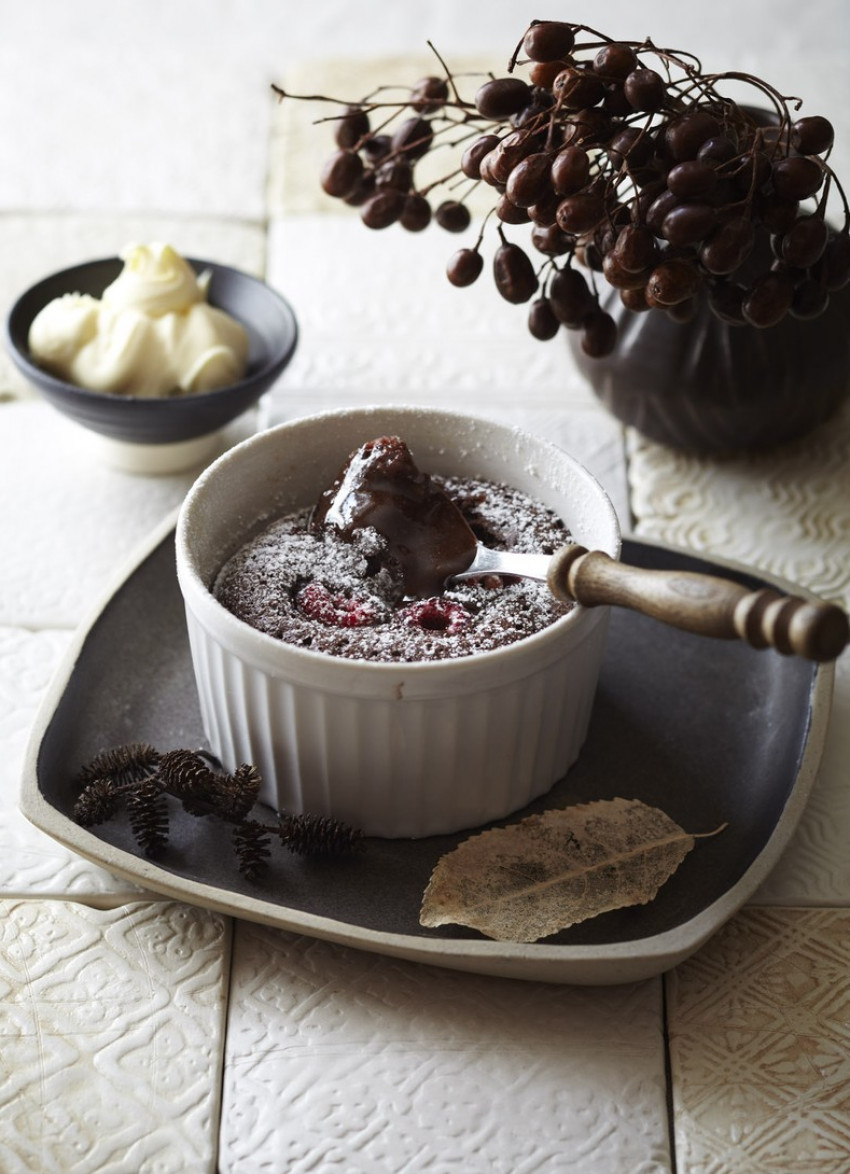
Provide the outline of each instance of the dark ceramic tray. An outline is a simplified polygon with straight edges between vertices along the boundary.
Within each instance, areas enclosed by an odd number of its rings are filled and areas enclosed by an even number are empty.
[[[138,855],[123,818],[87,831],[73,821],[74,774],[101,749],[140,739],[162,750],[205,745],[173,554],[173,522],[170,518],[78,635],[45,700],[31,740],[21,805],[31,822],[87,858],[157,893],[253,920],[382,953],[471,971],[558,982],[615,983],[658,975],[694,951],[751,896],[777,861],[803,811],[821,755],[831,700],[834,668],[679,632],[629,612],[615,609],[588,740],[577,764],[547,795],[505,823],[535,810],[619,796],[657,805],[692,834],[729,824],[723,834],[700,841],[651,904],[608,913],[533,945],[497,943],[464,928],[422,929],[418,921],[421,898],[435,862],[468,833],[417,841],[367,839],[365,852],[347,861],[312,863],[278,850],[268,876],[257,886],[243,880],[234,865],[227,826],[173,809],[171,839],[163,857],[154,863]],[[722,573],[752,587],[778,583],[736,566],[627,538],[623,558],[634,565]]]

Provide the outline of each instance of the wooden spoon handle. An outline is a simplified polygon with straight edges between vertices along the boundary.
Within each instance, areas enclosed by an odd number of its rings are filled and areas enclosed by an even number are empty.
[[[771,588],[752,590],[727,579],[699,573],[643,569],[620,563],[601,551],[590,552],[578,545],[567,545],[554,554],[549,571],[548,586],[559,599],[588,606],[611,605],[629,608],[678,628],[717,638],[740,639],[757,648],[772,647],[785,654],[795,654],[814,661],[830,661],[838,656],[850,640],[850,625],[846,613],[835,605],[784,594]]]

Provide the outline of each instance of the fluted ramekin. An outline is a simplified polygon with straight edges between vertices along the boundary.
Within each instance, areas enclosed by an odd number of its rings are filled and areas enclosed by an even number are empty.
[[[576,760],[586,735],[608,629],[608,608],[576,608],[543,631],[500,649],[448,661],[391,664],[359,661],[290,646],[239,621],[214,598],[210,587],[227,557],[272,519],[313,503],[355,448],[378,435],[398,435],[407,442],[419,467],[430,473],[476,477],[510,484],[556,510],[577,542],[619,557],[620,535],[616,512],[602,487],[584,467],[558,447],[517,428],[474,417],[431,409],[379,407],[330,412],[293,421],[257,435],[228,451],[200,476],[185,499],[177,524],[176,557],[203,720],[210,747],[228,769],[251,761],[262,775],[261,799],[277,810],[330,815],[380,837],[419,837],[467,829],[509,815],[549,789]]]

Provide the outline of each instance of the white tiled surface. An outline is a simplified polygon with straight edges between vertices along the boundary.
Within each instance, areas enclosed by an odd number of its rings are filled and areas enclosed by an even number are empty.
[[[207,1174],[214,1172],[229,959],[230,923],[218,915],[172,903],[137,903],[105,911],[72,901],[9,901],[0,906],[0,1004],[3,1020],[3,1047],[0,1056],[3,1096],[0,1106],[0,1167],[8,1174],[28,1171],[133,1174],[184,1170]]]
[[[850,965],[850,917],[846,908],[815,911],[748,909],[727,925],[707,947],[672,973],[668,982],[668,1008],[676,1147],[681,1169],[733,1174],[768,1170],[772,1174],[797,1174],[802,1170],[844,1172],[850,1151],[846,1096],[850,1085],[850,1006],[847,976]]]
[[[83,436],[34,398],[1,354],[0,407],[0,1028],[0,1171],[251,1174],[282,1169],[360,1173],[429,1171],[678,1174],[845,1174],[850,1143],[846,1026],[850,979],[846,914],[850,901],[850,672],[846,655],[838,664],[835,718],[815,792],[795,840],[757,901],[667,981],[666,1014],[660,980],[622,989],[548,987],[452,973],[357,953],[151,898],[66,851],[27,825],[15,808],[27,732],[51,674],[81,621],[139,540],[179,502],[192,477],[132,478],[94,461]],[[294,302],[301,326],[300,350],[264,413],[270,421],[333,405],[382,399],[463,405],[522,420],[585,457],[640,534],[742,558],[850,603],[849,416],[797,450],[752,462],[701,462],[622,435],[571,370],[560,343],[533,343],[519,315],[482,284],[460,294],[445,283],[446,236],[365,233],[354,216],[327,215],[308,168],[288,148],[287,117],[271,96],[270,82],[309,78],[314,59],[426,55],[429,37],[446,56],[488,56],[499,70],[529,18],[549,15],[524,0],[437,0],[418,6],[337,0],[149,0],[144,4],[34,0],[4,9],[0,59],[0,300],[4,310],[31,280],[75,260],[111,253],[130,239],[158,238],[266,276]],[[563,14],[610,32],[698,50],[711,68],[752,68],[840,125],[835,166],[850,173],[847,76],[850,18],[841,0],[712,4],[710,16],[680,3],[576,0]],[[349,62],[339,78],[362,76],[362,64]]]
[[[506,1174],[565,1169],[565,1159],[586,1174],[613,1174],[634,1169],[656,1174],[669,1169],[659,983],[580,991],[502,979],[486,979],[388,959],[364,959],[330,943],[312,941],[244,923],[235,936],[239,967],[234,976],[225,1066],[221,1163],[228,1171],[283,1169],[298,1174],[315,1169],[465,1172],[470,1169]]]

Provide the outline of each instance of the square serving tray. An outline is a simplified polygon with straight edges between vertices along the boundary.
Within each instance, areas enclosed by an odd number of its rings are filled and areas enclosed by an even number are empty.
[[[422,928],[417,917],[431,870],[468,832],[419,840],[366,839],[364,852],[339,861],[310,861],[279,850],[262,882],[252,885],[237,872],[228,827],[215,819],[189,816],[173,802],[169,846],[155,863],[139,854],[124,817],[86,830],[74,822],[75,776],[99,751],[133,741],[147,741],[161,750],[205,747],[174,560],[173,516],[155,532],[77,634],[42,704],[29,744],[20,807],[33,824],[83,856],[157,894],[362,949],[461,970],[550,982],[609,984],[639,980],[661,973],[690,955],[754,893],[776,863],[800,819],[820,762],[832,698],[834,668],[681,632],[625,610],[615,609],[588,739],[577,763],[544,797],[502,823],[512,823],[534,811],[620,796],[658,806],[690,833],[709,832],[727,823],[724,833],[700,841],[651,903],[603,914],[532,945],[495,942],[462,927]],[[622,557],[634,565],[721,573],[751,587],[791,585],[735,565],[627,537]]]

